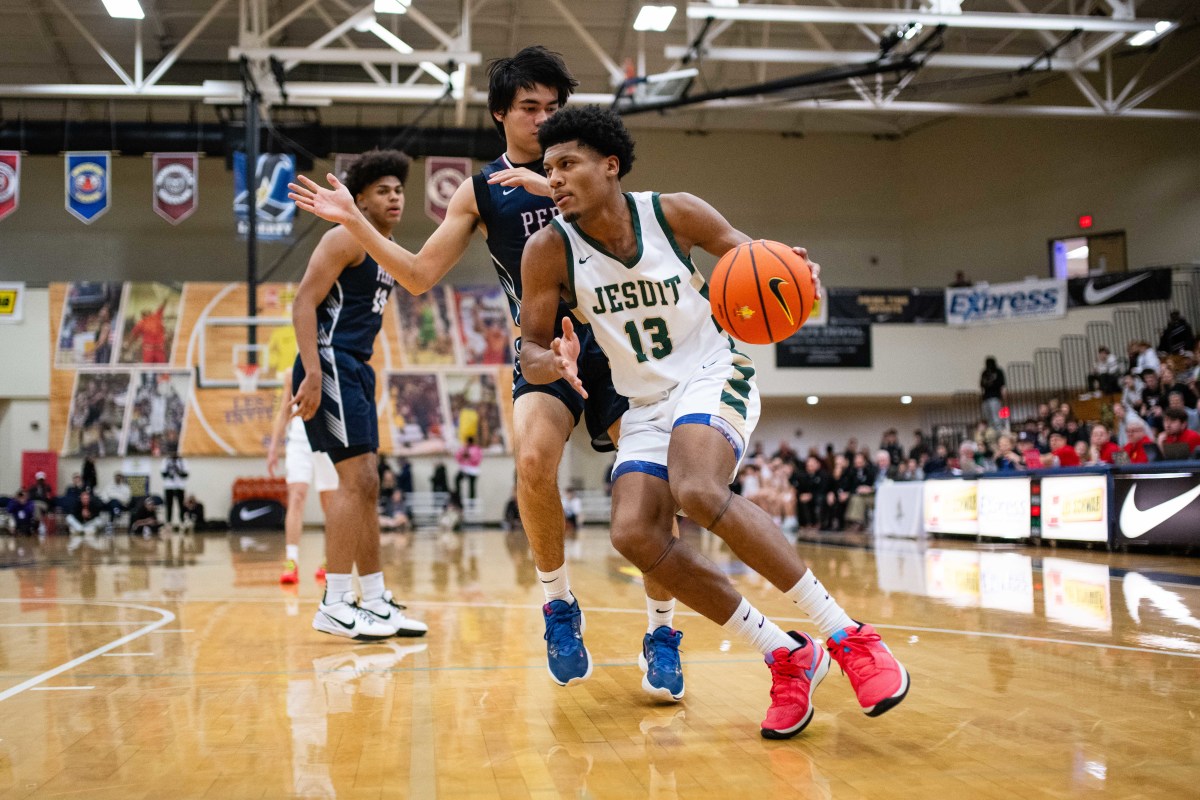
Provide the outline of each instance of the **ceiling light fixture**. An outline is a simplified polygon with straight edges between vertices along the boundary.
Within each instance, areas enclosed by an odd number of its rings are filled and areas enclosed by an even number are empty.
[[[817,405],[819,401],[819,396],[811,395],[807,397],[806,401],[808,405]]]
[[[642,6],[633,24],[634,31],[651,31],[662,32],[667,30],[676,12],[675,5],[658,5],[648,4]]]
[[[1128,39],[1127,44],[1134,46],[1144,46],[1160,38],[1174,28],[1175,24],[1171,22],[1163,20],[1156,23],[1153,30],[1145,30],[1138,33]]]
[[[115,18],[140,20],[144,18],[144,12],[140,5],[139,0],[101,0],[111,17]]]

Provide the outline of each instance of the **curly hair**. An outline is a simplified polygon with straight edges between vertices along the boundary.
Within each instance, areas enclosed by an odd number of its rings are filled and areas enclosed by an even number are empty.
[[[531,89],[536,85],[543,85],[557,92],[559,106],[565,105],[569,96],[578,87],[578,81],[571,75],[561,55],[536,44],[523,49],[514,56],[494,60],[489,65],[488,111],[500,135],[504,137],[503,126],[493,115],[506,112],[511,108],[518,89]]]
[[[543,152],[553,145],[575,141],[598,152],[603,156],[617,156],[619,164],[618,179],[629,172],[634,160],[634,142],[619,115],[597,106],[579,106],[564,108],[546,120],[538,130],[538,139]]]
[[[384,150],[374,149],[364,153],[354,160],[348,168],[343,182],[349,190],[352,196],[356,196],[376,181],[385,176],[396,176],[403,187],[406,182],[411,160],[409,156],[397,150]]]

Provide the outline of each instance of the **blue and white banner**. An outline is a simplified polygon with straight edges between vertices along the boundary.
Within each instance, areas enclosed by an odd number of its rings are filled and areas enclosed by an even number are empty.
[[[110,154],[106,152],[69,152],[66,154],[65,171],[66,210],[85,224],[89,224],[107,211],[110,205]]]
[[[1065,316],[1067,306],[1067,283],[1061,280],[1046,279],[994,285],[980,284],[967,287],[947,287],[946,292],[946,321],[949,326],[965,326],[1034,319],[1046,319]]]
[[[262,154],[258,159],[256,189],[255,193],[257,214],[256,236],[264,240],[284,239],[291,236],[296,207],[288,197],[288,183],[295,181],[295,168],[292,156],[285,154]],[[235,188],[234,209],[238,236],[245,236],[248,231],[248,199],[246,173],[246,158],[244,152],[234,152],[234,172]]]

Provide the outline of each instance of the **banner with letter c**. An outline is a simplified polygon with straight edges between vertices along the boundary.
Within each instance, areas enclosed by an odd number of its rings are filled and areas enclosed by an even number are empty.
[[[21,153],[17,151],[0,151],[0,221],[11,214],[18,208],[19,200]]]
[[[946,321],[949,326],[970,326],[1031,319],[1047,319],[1065,316],[1067,307],[1067,281],[1045,279],[993,285],[982,284],[966,287],[949,287],[945,289]]]
[[[428,216],[439,224],[445,220],[449,202],[463,181],[467,180],[471,173],[472,162],[470,158],[429,156],[425,160],[426,171],[425,200],[425,210]]]
[[[198,205],[198,183],[197,179],[198,161],[198,153],[154,153],[152,159],[153,210],[173,225],[178,224],[195,212]]]

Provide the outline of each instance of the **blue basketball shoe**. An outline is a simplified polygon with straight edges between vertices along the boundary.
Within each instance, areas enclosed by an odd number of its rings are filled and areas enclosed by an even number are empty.
[[[585,626],[583,615],[577,601],[568,604],[565,600],[554,600],[543,606],[546,630],[544,637],[547,643],[548,669],[553,680],[561,686],[567,686],[587,679],[592,674],[592,661],[589,653],[583,643],[582,636]]]
[[[685,692],[679,651],[679,647],[683,633],[665,626],[660,626],[652,634],[648,633],[644,636],[642,650],[637,661],[644,674],[642,686],[647,693],[663,701],[676,701],[682,698]]]

